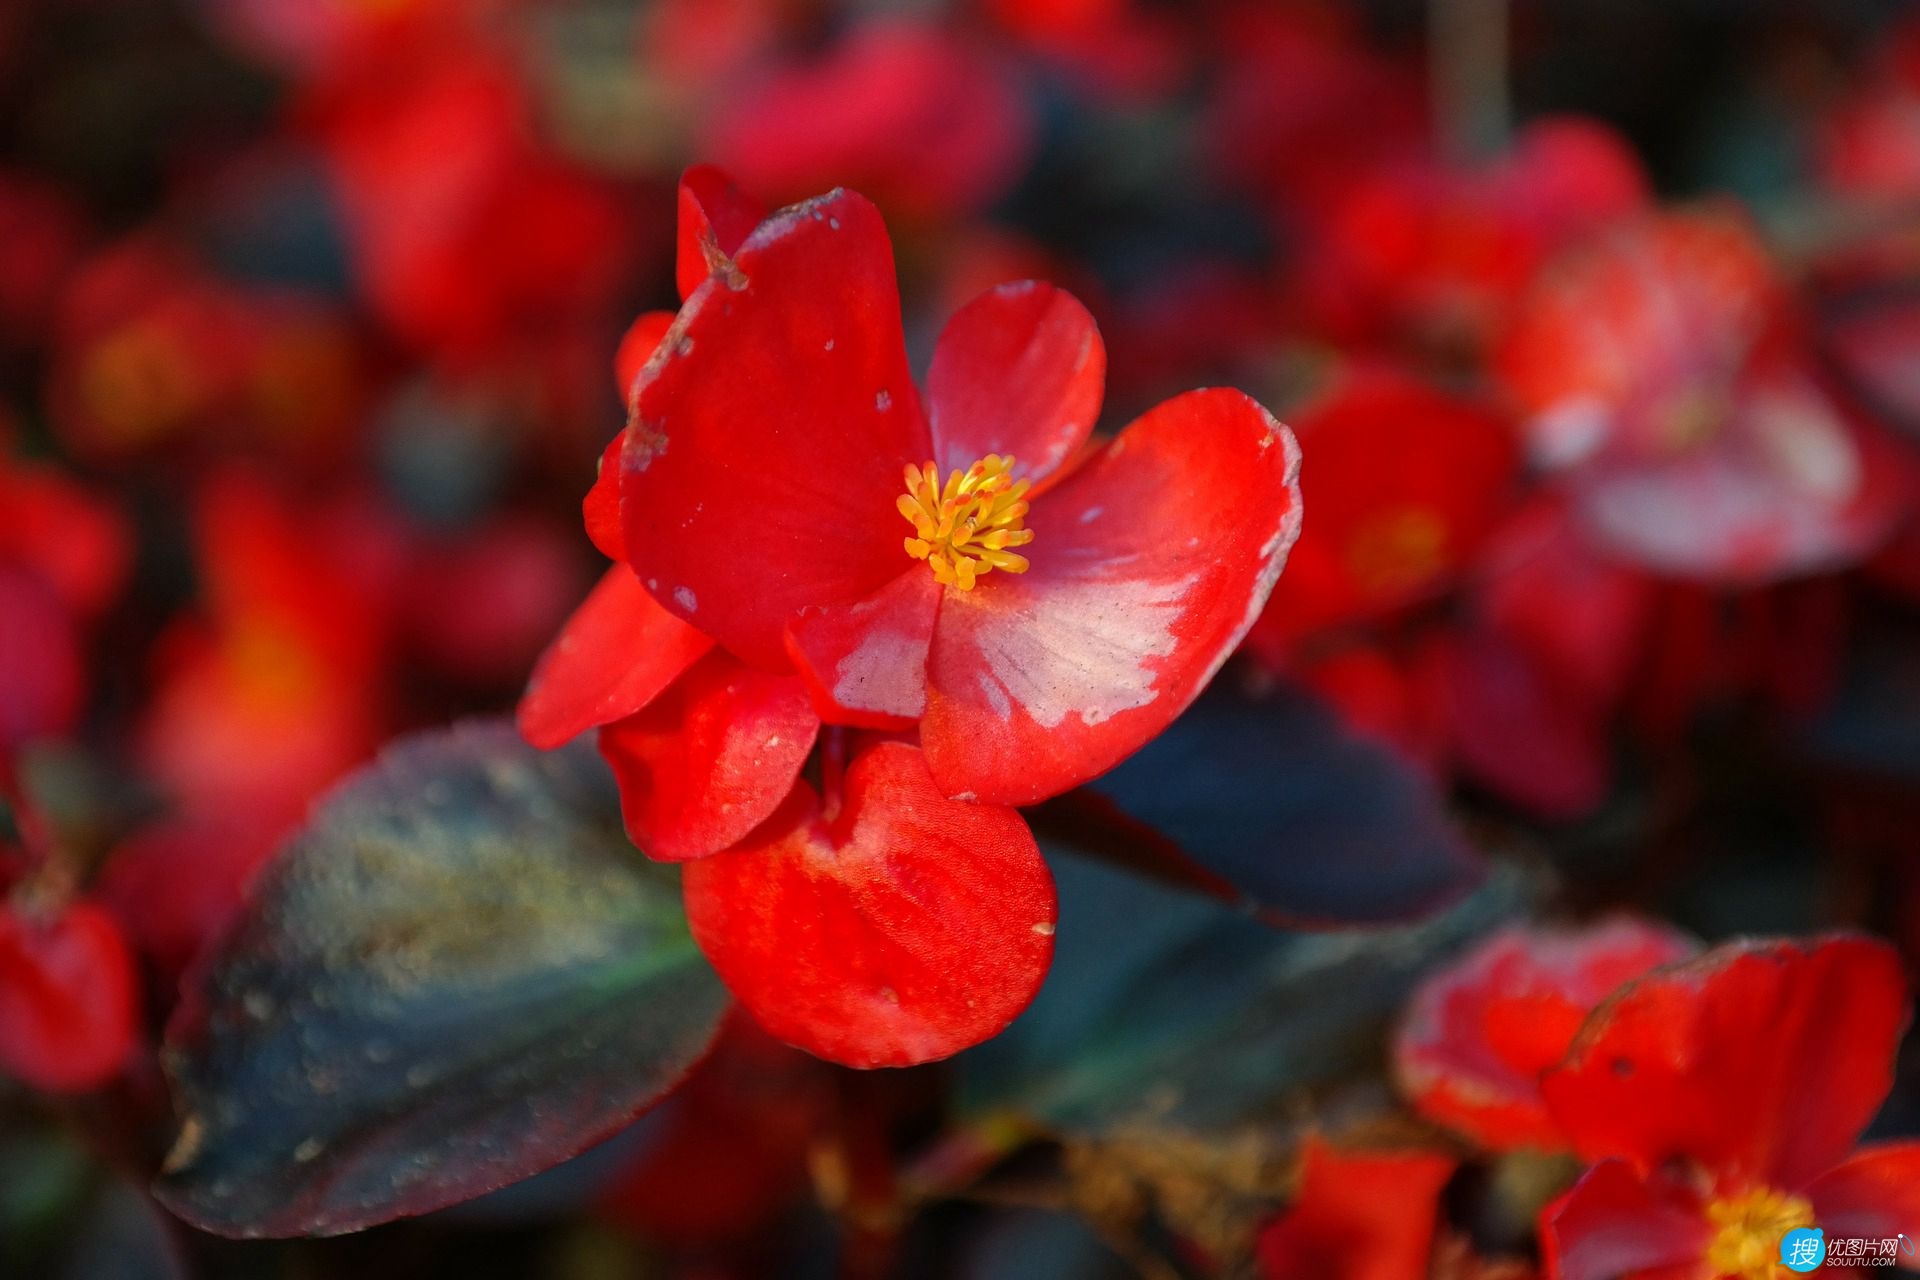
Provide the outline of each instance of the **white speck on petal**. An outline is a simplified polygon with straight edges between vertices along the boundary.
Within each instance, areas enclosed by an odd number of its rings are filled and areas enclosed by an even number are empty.
[[[689,614],[697,611],[697,599],[695,593],[689,588],[685,586],[675,587],[673,594],[674,601]]]
[[[1056,926],[1050,922],[1037,922],[1031,927],[1034,934],[1044,937],[1054,936]]]
[[[878,412],[885,412],[890,410],[892,399],[890,392],[886,390],[880,390],[875,397],[875,407]]]
[[[1078,521],[1082,524],[1087,524],[1099,518],[1104,513],[1104,508],[1099,506],[1088,507],[1080,516]]]
[[[835,339],[829,338],[825,341],[824,350],[830,352],[835,348]]]

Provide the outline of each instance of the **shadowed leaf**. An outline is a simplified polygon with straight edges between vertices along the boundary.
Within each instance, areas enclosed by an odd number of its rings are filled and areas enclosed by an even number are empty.
[[[614,1131],[675,1083],[708,1046],[729,1001],[687,933],[674,870],[647,861],[624,840],[614,786],[589,744],[545,754],[524,745],[507,725],[474,725],[406,740],[332,794],[266,873],[246,916],[171,1027],[166,1059],[183,1125],[156,1194],[179,1215],[212,1232],[244,1236],[331,1234],[441,1208],[543,1170]]]
[[[1272,922],[1301,927],[1400,923],[1431,914],[1463,898],[1486,878],[1486,864],[1449,819],[1431,783],[1387,750],[1349,734],[1330,710],[1304,694],[1285,690],[1260,699],[1217,688],[1137,754],[1091,784],[1034,812],[1034,828],[1059,843],[1245,904]]]
[[[1522,909],[1534,887],[1509,867],[1449,912],[1419,925],[1336,933],[1295,933],[1274,929],[1221,902],[1166,887],[1095,860],[1050,855],[1061,903],[1053,968],[1037,999],[1004,1035],[959,1057],[963,1095],[975,1110],[1009,1108],[1071,1133],[1095,1136],[1142,1118],[1193,1130],[1223,1131],[1270,1115],[1297,1092],[1381,1069],[1379,1039],[1420,974],[1469,941]]]

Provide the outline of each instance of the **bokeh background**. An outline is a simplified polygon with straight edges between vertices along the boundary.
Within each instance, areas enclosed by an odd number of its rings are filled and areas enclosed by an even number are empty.
[[[435,1218],[329,1243],[234,1245],[195,1235],[143,1199],[166,1126],[152,1046],[193,962],[231,917],[250,877],[318,793],[401,731],[511,710],[532,662],[600,572],[578,505],[624,412],[613,357],[637,314],[673,305],[674,185],[685,166],[713,162],[770,205],[849,185],[877,201],[892,227],[916,360],[957,305],[1003,279],[1052,278],[1089,304],[1111,353],[1105,430],[1176,391],[1224,382],[1250,391],[1301,433],[1307,533],[1228,682],[1285,696],[1290,715],[1246,732],[1245,780],[1192,782],[1249,858],[1331,859],[1392,800],[1303,742],[1332,731],[1440,793],[1465,828],[1576,911],[1629,906],[1708,935],[1854,924],[1920,948],[1920,15],[1897,0],[927,0],[0,0],[0,782],[0,888],[20,921],[89,910],[60,992],[72,1052],[52,1062],[0,1061],[0,1275],[91,1277],[811,1276],[861,1272],[846,1172],[813,1138],[847,1093],[843,1077],[740,1026],[690,1088],[613,1144],[531,1185]],[[1178,1207],[1186,1156],[1105,1129],[974,1195],[925,1208],[880,1273],[972,1277],[1185,1275],[1182,1248],[1143,1245],[1127,1189],[1146,1178],[1195,1236],[1227,1195],[1211,1182]],[[885,1077],[895,1137],[952,1156],[948,1072]],[[1318,825],[1269,828],[1234,806],[1277,790]],[[29,966],[0,930],[0,1037]],[[1324,941],[1306,939],[1292,979],[1326,993]],[[1353,996],[1352,1025],[1383,1026],[1398,997]],[[1295,1089],[1283,1036],[1261,1107]],[[1912,1095],[1896,1094],[1887,1124],[1920,1120]],[[1326,894],[1366,895],[1320,863]],[[961,1077],[987,1089],[1003,1062]]]

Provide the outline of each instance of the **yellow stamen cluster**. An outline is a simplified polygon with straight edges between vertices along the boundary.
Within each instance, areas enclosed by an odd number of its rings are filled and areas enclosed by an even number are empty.
[[[1007,549],[1031,543],[1034,535],[1022,522],[1030,506],[1025,499],[1031,480],[1012,481],[1013,456],[988,455],[965,470],[952,470],[942,487],[935,463],[905,469],[907,492],[896,501],[899,512],[914,526],[915,534],[903,540],[906,552],[915,559],[927,560],[938,582],[970,591],[979,575],[998,569],[1017,574],[1028,570],[1029,560]]]
[[[1714,1274],[1749,1280],[1771,1280],[1788,1272],[1778,1265],[1781,1241],[1790,1230],[1813,1226],[1815,1221],[1810,1202],[1763,1186],[1740,1194],[1714,1199],[1707,1207],[1708,1220],[1718,1229],[1708,1249],[1707,1261]]]

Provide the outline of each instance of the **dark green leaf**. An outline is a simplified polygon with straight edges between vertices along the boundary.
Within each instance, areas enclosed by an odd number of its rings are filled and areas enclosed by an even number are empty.
[[[156,1192],[178,1214],[209,1231],[244,1236],[338,1233],[447,1206],[545,1169],[614,1131],[672,1086],[708,1046],[729,1001],[685,929],[675,871],[646,861],[622,837],[615,788],[589,745],[540,754],[504,726],[480,725],[408,739],[336,791],[265,876],[247,916],[170,1030],[167,1060],[182,1120],[180,1138]]]
[[[1068,854],[1050,857],[1061,898],[1054,964],[1039,997],[1005,1034],[959,1058],[964,1094],[974,1109],[1009,1107],[1069,1133],[1095,1134],[1146,1115],[1198,1131],[1227,1129],[1272,1114],[1291,1095],[1381,1067],[1381,1035],[1421,973],[1524,905],[1530,887],[1518,873],[1503,869],[1470,899],[1422,925],[1332,933],[1280,931],[1215,900],[1167,887],[1103,863]]]
[[[1275,922],[1301,926],[1401,923],[1430,915],[1467,896],[1487,877],[1485,861],[1451,822],[1432,783],[1387,749],[1351,735],[1328,708],[1303,693],[1286,689],[1256,698],[1225,686],[1213,690],[1143,750],[1088,786],[1034,813],[1035,828],[1061,843],[1235,899]]]

